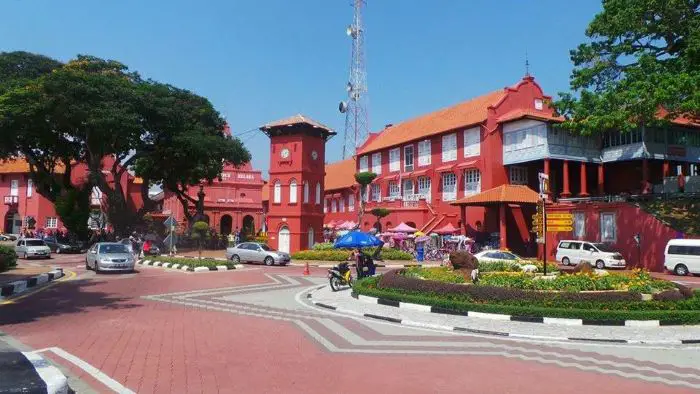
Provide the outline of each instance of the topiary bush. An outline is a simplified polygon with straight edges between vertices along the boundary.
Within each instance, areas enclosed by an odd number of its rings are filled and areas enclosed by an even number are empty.
[[[13,248],[5,246],[0,246],[0,272],[2,272],[15,267],[17,262],[17,256]]]
[[[452,267],[456,270],[468,270],[470,271],[479,268],[479,264],[478,259],[468,252],[464,251],[457,251],[450,253],[449,258]]]
[[[333,243],[331,242],[325,242],[323,243],[317,243],[313,245],[313,250],[333,250]]]
[[[339,250],[307,250],[299,251],[291,255],[291,258],[297,260],[327,261],[344,261],[348,259],[351,252],[347,250]]]

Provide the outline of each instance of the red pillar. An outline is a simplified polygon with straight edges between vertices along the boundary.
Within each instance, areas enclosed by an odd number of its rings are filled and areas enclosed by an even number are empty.
[[[669,177],[670,175],[670,165],[668,161],[666,159],[663,163],[663,177]]]
[[[569,185],[569,177],[568,164],[568,160],[564,160],[563,163],[563,190],[561,196],[565,198],[571,196]]]
[[[500,230],[499,228],[500,240],[500,249],[507,249],[506,223],[506,204],[503,203],[499,205],[499,224]]]
[[[580,196],[582,197],[586,197],[589,195],[587,191],[587,177],[586,164],[585,162],[581,162],[580,173]]]
[[[544,174],[550,177],[550,159],[544,159]],[[547,189],[546,195],[548,199],[551,191]],[[551,185],[551,177],[550,180],[549,184]]]
[[[462,225],[462,229],[459,229],[464,233],[462,234],[467,235],[467,231],[466,212],[466,206],[464,205],[460,205],[460,216]]]
[[[598,193],[600,196],[604,195],[604,183],[605,185],[604,176],[604,165],[603,163],[599,163],[598,168],[598,175],[597,179]]]

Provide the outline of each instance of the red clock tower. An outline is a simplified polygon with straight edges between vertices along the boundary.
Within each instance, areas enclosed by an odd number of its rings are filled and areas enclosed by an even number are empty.
[[[266,124],[260,129],[270,138],[269,207],[267,215],[268,241],[270,246],[281,251],[292,253],[301,250],[310,249],[315,242],[322,242],[323,222],[323,202],[325,167],[325,142],[336,133],[324,125],[302,115],[295,116]]]

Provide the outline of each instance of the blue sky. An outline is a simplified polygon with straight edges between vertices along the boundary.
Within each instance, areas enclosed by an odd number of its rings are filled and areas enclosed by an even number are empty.
[[[350,57],[350,41],[344,30],[353,17],[349,0],[122,0],[118,1],[46,0],[1,0],[0,51],[24,50],[43,54],[65,61],[79,53],[119,60],[145,76],[191,90],[210,99],[214,106],[227,118],[235,135],[268,122],[297,113],[304,113],[343,134],[344,118],[337,110],[337,103],[344,98]],[[568,52],[584,40],[585,27],[601,7],[600,0],[563,1],[559,0],[436,0],[432,1],[368,0],[365,15],[370,124],[374,130],[517,82],[524,74],[525,51],[529,54],[532,74],[550,95],[567,89],[571,67]],[[268,140],[262,133],[252,132],[241,137],[253,156],[253,165],[268,174]],[[329,142],[326,155],[329,161],[341,159],[342,143],[341,134]]]

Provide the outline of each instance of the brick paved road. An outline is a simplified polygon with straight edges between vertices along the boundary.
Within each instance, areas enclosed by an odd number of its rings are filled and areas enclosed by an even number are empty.
[[[436,392],[532,392],[545,393],[694,392],[700,388],[699,370],[691,362],[698,349],[679,349],[517,342],[502,339],[440,333],[338,316],[307,307],[297,300],[304,290],[324,281],[323,270],[311,270],[317,278],[301,278],[301,268],[256,267],[230,272],[190,273],[143,267],[137,274],[96,276],[82,267],[82,256],[61,257],[50,262],[78,273],[75,279],[61,283],[11,304],[0,307],[0,330],[34,349],[57,348],[80,359],[77,366],[55,351],[43,354],[67,369],[83,383],[83,391],[110,392],[110,388],[123,387],[139,393],[169,393],[362,392],[413,393]],[[85,362],[100,371],[85,372]]]

